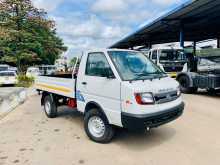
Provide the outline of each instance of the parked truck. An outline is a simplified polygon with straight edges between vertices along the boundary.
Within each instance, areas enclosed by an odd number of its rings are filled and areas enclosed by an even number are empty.
[[[36,89],[42,93],[41,104],[44,108],[45,113],[49,118],[53,118],[57,116],[57,108],[62,105],[67,105],[84,114],[84,125],[85,131],[89,138],[95,142],[104,143],[108,142],[114,137],[115,127],[119,127],[137,131],[141,130],[154,128],[172,121],[176,119],[182,115],[184,108],[184,104],[182,100],[179,85],[177,81],[169,77],[158,67],[153,63],[143,54],[139,52],[130,50],[108,49],[106,50],[97,50],[88,52],[83,55],[78,69],[74,68],[77,72],[73,71],[73,75],[63,77],[49,76],[39,76],[36,80],[35,85]]]
[[[180,84],[181,90],[182,92],[187,93],[195,93],[198,89],[199,88],[208,90],[208,92],[213,93],[218,92],[220,89],[220,49],[209,49],[207,50],[201,50],[196,53],[196,55],[192,53],[187,53],[186,55],[188,60],[186,67],[186,71],[181,71],[183,72],[178,73],[177,78]]]
[[[156,64],[169,75],[173,78],[176,78],[177,74],[180,72],[184,71],[185,68],[184,67],[187,62],[187,59],[185,54],[183,48],[179,47],[166,47],[162,46],[164,47],[152,48],[152,49],[148,51],[147,56]]]

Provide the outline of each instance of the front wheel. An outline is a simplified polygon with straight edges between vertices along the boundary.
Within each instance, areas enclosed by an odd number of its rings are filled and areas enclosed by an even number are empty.
[[[178,78],[177,81],[179,82],[180,86],[181,92],[188,94],[192,93],[196,93],[198,89],[197,87],[190,87],[190,78],[187,76],[182,76]]]
[[[114,129],[108,122],[104,114],[103,114],[96,109],[93,109],[89,111],[85,114],[84,123],[84,125],[87,136],[92,140],[99,143],[106,143],[110,142],[114,135]]]

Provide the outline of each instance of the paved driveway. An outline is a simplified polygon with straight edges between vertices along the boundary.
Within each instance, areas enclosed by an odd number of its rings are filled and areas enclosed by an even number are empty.
[[[73,165],[80,164],[97,165],[101,164],[106,165],[162,165],[166,164],[171,165],[206,165],[210,164],[215,165],[220,165],[220,107],[220,97],[214,97],[203,95],[185,95],[184,98],[186,105],[185,113],[181,118],[174,122],[151,131],[147,133],[139,134],[130,133],[123,130],[119,130],[114,140],[109,144],[98,144],[90,141],[84,133],[83,124],[83,118],[80,114],[68,109],[59,112],[59,117],[55,119],[47,119],[40,105],[40,96],[34,96],[2,120],[0,122],[0,165],[20,164],[23,165]]]

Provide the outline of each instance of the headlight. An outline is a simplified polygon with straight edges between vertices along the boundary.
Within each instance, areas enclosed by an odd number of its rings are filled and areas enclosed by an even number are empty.
[[[152,94],[153,93],[136,93],[135,96],[136,102],[141,105],[145,105],[154,104],[155,100],[154,102],[154,98]]]
[[[177,89],[177,96],[180,96],[181,94],[181,90],[179,86]]]

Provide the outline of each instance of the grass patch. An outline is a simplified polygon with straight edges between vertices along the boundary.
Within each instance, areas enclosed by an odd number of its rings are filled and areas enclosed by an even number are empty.
[[[35,81],[34,77],[28,77],[25,75],[21,74],[17,76],[17,82],[16,86],[19,87],[23,87],[27,88],[33,85],[34,83],[34,79]]]

